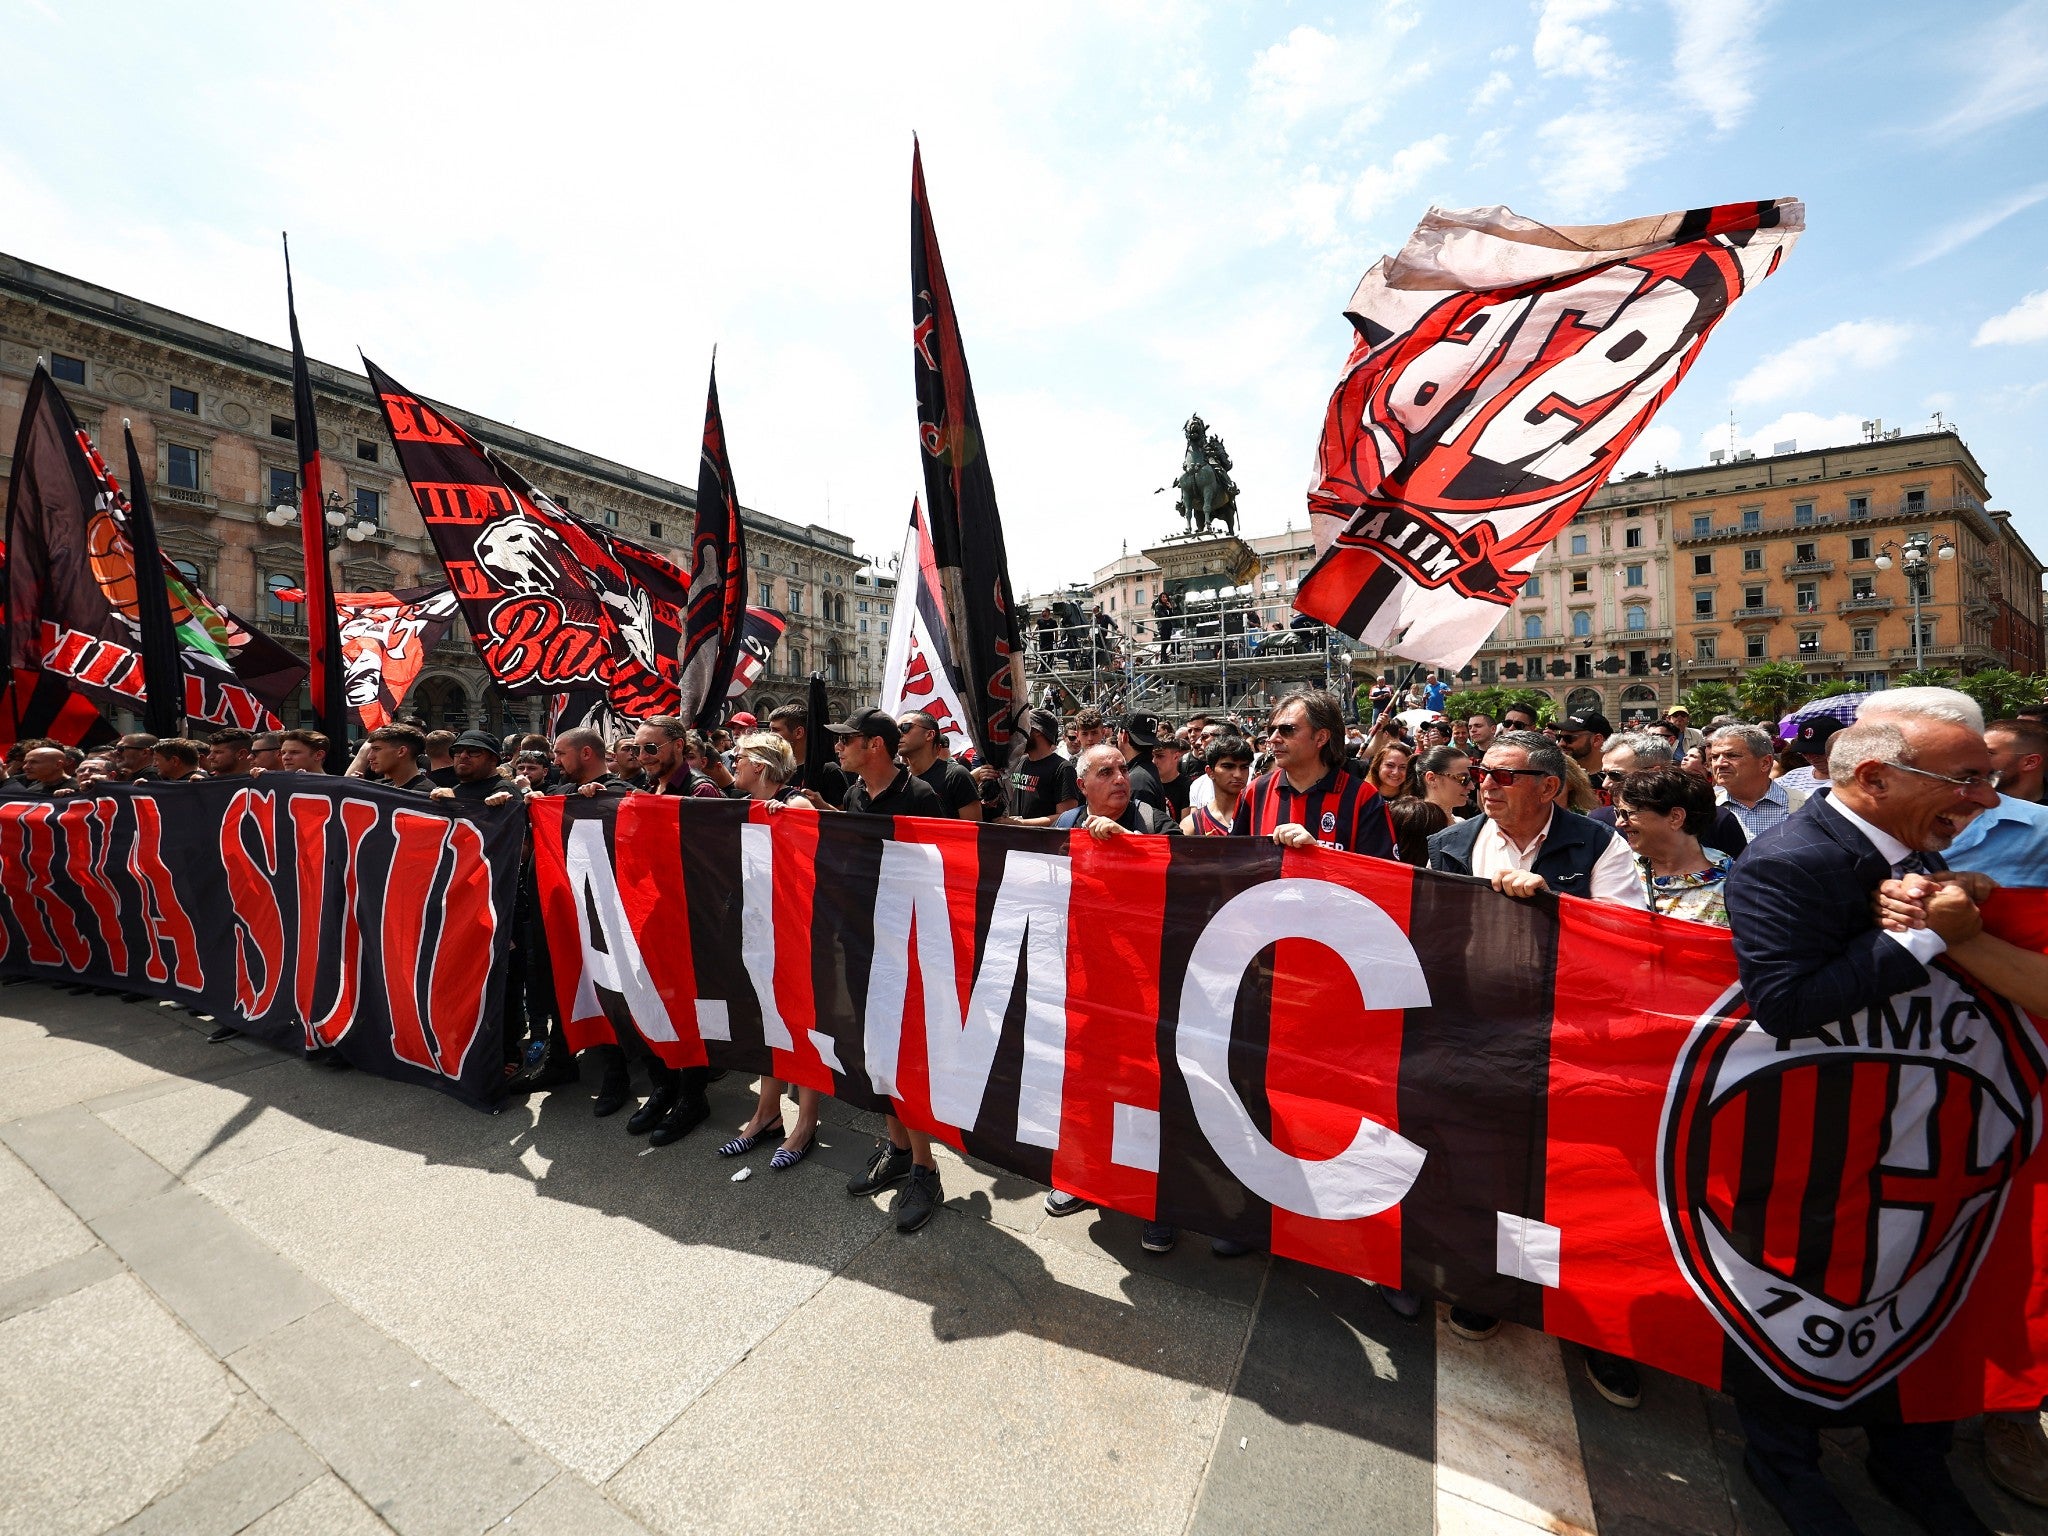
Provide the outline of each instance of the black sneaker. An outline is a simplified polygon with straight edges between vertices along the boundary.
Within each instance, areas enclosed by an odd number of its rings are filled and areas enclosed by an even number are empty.
[[[907,1148],[895,1148],[884,1138],[879,1141],[862,1174],[850,1179],[846,1186],[847,1194],[856,1196],[871,1194],[891,1186],[909,1175],[912,1166],[911,1151]]]
[[[1501,1324],[1497,1317],[1481,1314],[1471,1309],[1454,1305],[1448,1313],[1448,1325],[1452,1332],[1463,1338],[1474,1341],[1488,1339],[1498,1333]]]
[[[207,1043],[222,1043],[240,1036],[243,1032],[232,1026],[220,1026],[206,1036]]]
[[[1633,1410],[1641,1404],[1641,1384],[1639,1375],[1633,1363],[1615,1355],[1588,1349],[1585,1358],[1585,1371],[1589,1379],[1603,1398],[1618,1407]]]
[[[898,1232],[906,1234],[916,1232],[929,1222],[943,1200],[939,1170],[912,1164],[908,1173],[908,1180],[894,1198],[890,1209]]]
[[[1165,1222],[1151,1221],[1145,1223],[1141,1235],[1141,1247],[1147,1252],[1161,1254],[1171,1252],[1177,1242],[1177,1228]]]

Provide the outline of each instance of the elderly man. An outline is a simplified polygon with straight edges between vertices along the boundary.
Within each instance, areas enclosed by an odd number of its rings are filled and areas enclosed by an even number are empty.
[[[1630,772],[1675,764],[1673,743],[1661,735],[1645,731],[1625,733],[1611,739],[1599,765],[1611,787]],[[1717,806],[1715,822],[1711,832],[1701,840],[1704,846],[1726,853],[1732,858],[1741,854],[1748,843],[1739,819],[1725,806]],[[1610,827],[1615,827],[1613,806],[1601,806],[1588,813],[1591,819]]]
[[[1785,787],[1770,775],[1776,753],[1770,733],[1756,725],[1727,725],[1716,729],[1708,739],[1706,757],[1709,772],[1716,786],[1716,801],[1734,812],[1750,842],[1785,820],[1808,799],[1803,792]]]
[[[1677,755],[1681,760],[1688,751],[1705,746],[1705,738],[1699,730],[1691,727],[1688,707],[1676,703],[1666,714],[1665,719],[1678,731]]]
[[[1064,829],[1080,827],[1099,841],[1129,832],[1178,835],[1179,827],[1167,814],[1133,796],[1128,765],[1120,748],[1104,743],[1085,750],[1075,768],[1083,804],[1058,816],[1052,825]]]
[[[1996,804],[1980,710],[1967,696],[1947,689],[1911,688],[1887,692],[1880,719],[1863,719],[1835,736],[1829,755],[1831,789],[1757,837],[1726,878],[1725,892],[1740,980],[1751,1016],[1762,1030],[1782,1040],[1815,1035],[1928,983],[1930,962],[1946,945],[1934,928],[1895,933],[1878,927],[1869,899],[1888,878],[1943,869],[1941,857],[1973,815]],[[1738,1397],[1748,1475],[1795,1533],[1851,1532],[1856,1528],[1820,1468],[1820,1429],[1839,1420],[1760,1384]],[[1988,1532],[1957,1488],[1946,1464],[1951,1424],[1867,1424],[1870,1479],[1932,1532]]]

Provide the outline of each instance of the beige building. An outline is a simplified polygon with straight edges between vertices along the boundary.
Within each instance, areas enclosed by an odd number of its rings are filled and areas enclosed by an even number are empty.
[[[288,351],[63,274],[0,254],[0,455],[10,454],[33,366],[43,357],[88,432],[118,465],[121,422],[132,420],[166,552],[216,600],[302,652],[306,625],[300,607],[275,595],[304,581],[298,528],[271,526],[264,513],[297,496]],[[826,672],[835,711],[855,700],[854,583],[864,564],[846,535],[745,510],[753,602],[785,614],[790,628],[745,705],[757,712],[802,697],[810,669]],[[395,459],[364,376],[315,361],[312,365],[328,496],[370,535],[340,544],[336,573],[344,591],[437,584],[446,579]],[[686,561],[695,489],[475,415],[450,402],[448,413],[579,514]],[[405,706],[433,727],[538,728],[545,701],[506,698],[491,685],[459,623],[430,659]],[[287,723],[309,715],[303,694]],[[0,456],[0,479],[11,473],[11,459]]]
[[[855,573],[852,589],[854,601],[853,634],[853,689],[856,707],[877,700],[886,660],[897,582],[895,575],[875,565]]]

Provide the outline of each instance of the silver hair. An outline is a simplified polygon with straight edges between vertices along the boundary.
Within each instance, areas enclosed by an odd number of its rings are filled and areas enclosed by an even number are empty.
[[[1104,770],[1111,762],[1122,764],[1125,760],[1122,750],[1111,743],[1104,742],[1085,750],[1076,761],[1077,780],[1090,777]]]
[[[1553,739],[1539,732],[1529,731],[1499,731],[1489,745],[1488,752],[1500,747],[1519,748],[1526,753],[1528,767],[1563,781],[1567,773],[1565,754]]]
[[[1740,741],[1746,751],[1754,757],[1765,758],[1773,756],[1776,750],[1770,733],[1760,726],[1751,724],[1737,724],[1715,728],[1706,738],[1710,745],[1729,737]]]
[[[1610,738],[1606,745],[1607,754],[1623,749],[1633,754],[1634,765],[1637,770],[1670,765],[1675,761],[1672,745],[1660,737],[1645,731],[1632,731]]]
[[[1911,748],[1904,734],[1898,726],[1885,721],[1864,722],[1859,718],[1858,723],[1837,732],[1829,741],[1828,769],[1831,782],[1839,787],[1853,781],[1858,766],[1870,762],[1894,765],[1910,762]],[[1930,692],[1946,692],[1946,690],[1923,690]]]
[[[1908,687],[1877,691],[1859,705],[1856,722],[1915,719],[1939,721],[1959,725],[1980,734],[1986,729],[1982,709],[1971,697],[1957,690],[1938,687]]]

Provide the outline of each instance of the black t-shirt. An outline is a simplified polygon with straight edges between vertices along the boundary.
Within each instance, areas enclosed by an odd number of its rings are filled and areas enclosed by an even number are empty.
[[[949,759],[935,759],[928,769],[916,776],[936,792],[947,814],[957,818],[962,809],[979,805],[979,791],[971,773],[960,764]]]
[[[1148,805],[1163,813],[1168,809],[1168,802],[1154,767],[1144,756],[1128,761],[1126,770],[1133,800]]]
[[[613,773],[606,772],[590,782],[599,793],[624,793],[633,791],[634,786]],[[564,779],[559,779],[554,783],[546,786],[538,793],[554,797],[565,797],[576,794],[584,786],[571,783]]]
[[[1011,814],[1022,819],[1037,819],[1054,816],[1057,811],[1065,761],[1055,751],[1039,759],[1021,759],[1014,766],[1009,776],[1012,809]]]
[[[424,775],[433,787],[454,787],[459,783],[453,764],[444,767],[428,769]]]
[[[500,792],[515,794],[519,791],[510,781],[495,775],[487,779],[478,781],[457,781],[447,787],[452,788],[456,800],[481,802]]]
[[[386,778],[374,777],[368,781],[398,791],[425,795],[430,793],[435,786],[426,773],[418,773],[401,785]]]
[[[864,780],[856,778],[847,789],[843,809],[849,813],[946,819],[951,814],[932,787],[900,765],[894,779],[880,794],[871,796]]]
[[[1079,791],[1075,762],[1070,758],[1063,760],[1060,769],[1057,793],[1057,803],[1080,802],[1082,798]]]

